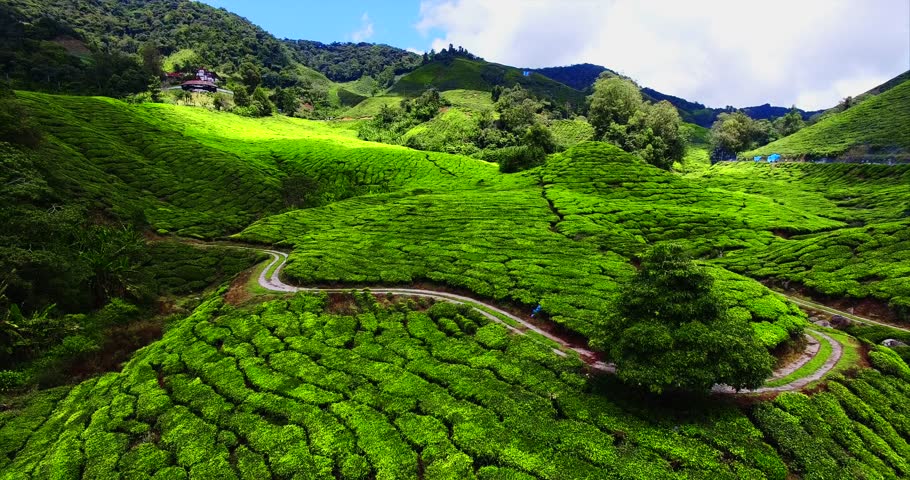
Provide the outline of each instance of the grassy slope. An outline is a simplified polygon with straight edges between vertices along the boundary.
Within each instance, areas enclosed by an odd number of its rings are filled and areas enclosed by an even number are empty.
[[[679,162],[674,163],[673,168],[674,171],[686,174],[697,173],[703,172],[711,166],[710,159],[709,129],[690,123],[683,123],[680,129],[682,134],[687,138],[687,145],[686,152],[683,159]]]
[[[570,120],[557,120],[551,121],[549,127],[557,144],[563,148],[567,149],[586,141],[592,140],[594,136],[594,129],[587,121],[581,120]]]
[[[457,90],[449,90],[441,93],[441,96],[454,107],[467,109],[478,112],[486,110],[493,110],[494,103],[490,92],[475,90],[455,89]]]
[[[906,157],[910,152],[910,129],[907,122],[910,109],[910,80],[881,94],[870,98],[843,112],[831,116],[814,125],[803,129],[791,135],[754,150],[740,154],[740,158],[748,159],[756,155],[765,155],[776,153],[792,158],[811,157],[809,158],[836,157],[847,154],[853,147],[869,147],[871,154],[889,154],[896,153]],[[860,156],[864,152],[855,152]]]
[[[580,92],[537,73],[533,73],[528,77],[524,77],[519,69],[496,64],[459,58],[453,58],[450,65],[442,61],[434,61],[420,67],[404,76],[391,88],[390,92],[408,96],[415,96],[432,86],[442,91],[462,89],[490,92],[494,85],[511,86],[518,83],[538,96],[554,99],[559,102],[569,102],[575,105],[582,105],[585,100],[584,94]]]
[[[391,107],[398,108],[403,97],[393,96],[379,96],[367,98],[355,106],[345,111],[342,115],[343,117],[360,118],[372,117],[379,113],[382,106],[387,105]]]

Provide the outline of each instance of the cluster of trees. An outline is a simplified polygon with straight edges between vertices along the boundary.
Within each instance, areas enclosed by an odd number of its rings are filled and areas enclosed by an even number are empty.
[[[738,153],[750,150],[761,146],[800,130],[806,125],[799,111],[794,106],[787,114],[772,121],[766,120],[754,120],[742,111],[736,111],[720,114],[710,130],[711,154],[712,161],[735,159]]]
[[[433,119],[441,109],[449,104],[436,89],[428,89],[419,96],[412,99],[403,99],[398,108],[387,105],[383,105],[372,121],[362,124],[358,130],[359,137],[366,140],[395,144],[400,142],[400,137],[411,128],[419,124]]]
[[[597,138],[613,143],[627,151],[637,154],[647,162],[660,168],[669,169],[673,162],[681,159],[685,153],[685,139],[680,130],[681,119],[675,107],[665,100],[652,105],[644,101],[640,90],[637,85],[630,80],[604,73],[594,85],[594,92],[590,98],[588,118],[595,131]]]
[[[473,124],[467,128],[468,133],[460,139],[462,152],[481,152],[485,159],[499,163],[504,172],[512,172],[529,168],[541,164],[547,155],[556,151],[557,147],[553,134],[545,125],[550,116],[557,116],[549,102],[541,100],[519,85],[510,88],[494,87],[492,94],[495,101],[494,110],[481,111],[473,117]],[[428,142],[423,136],[415,135],[402,142],[402,136],[413,127],[436,117],[442,108],[450,104],[434,89],[429,89],[416,98],[402,101],[399,108],[384,105],[373,119],[360,127],[359,136],[363,139],[388,143],[403,143],[415,149],[442,151],[453,146]]]
[[[13,88],[61,93],[92,94],[119,97],[146,91],[158,82],[155,72],[141,62],[140,57],[119,52],[91,51],[85,50],[81,56],[72,55],[63,45],[63,41],[73,45],[84,44],[84,39],[71,28],[47,17],[43,17],[32,24],[25,24],[6,6],[0,6],[0,30],[4,33],[0,38],[0,76],[7,80]]]
[[[470,60],[482,60],[484,59],[473,54],[463,47],[458,45],[457,49],[453,44],[449,44],[448,49],[444,48],[437,52],[433,49],[424,53],[421,60],[421,64],[426,64],[435,60],[446,61],[458,57]]]
[[[286,71],[277,74],[272,71],[265,71],[252,61],[242,63],[238,72],[228,80],[226,87],[234,92],[233,97],[218,93],[213,97],[213,105],[216,110],[227,110],[241,115],[258,117],[269,116],[277,111],[288,116],[311,117],[321,114],[332,108],[327,85]],[[190,94],[177,94],[188,98]]]
[[[478,134],[474,142],[479,148],[490,150],[485,155],[485,159],[499,163],[501,172],[509,173],[534,167],[543,163],[547,155],[555,152],[557,147],[553,134],[546,126],[546,122],[552,114],[552,105],[548,102],[540,99],[519,85],[510,88],[494,87],[492,94],[499,117],[495,121],[492,114],[481,115],[478,121]]]

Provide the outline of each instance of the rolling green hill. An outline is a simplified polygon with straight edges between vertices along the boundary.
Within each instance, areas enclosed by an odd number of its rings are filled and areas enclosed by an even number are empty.
[[[910,131],[907,127],[907,113],[910,109],[910,80],[905,82],[878,95],[872,96],[847,110],[830,116],[791,135],[754,150],[740,154],[740,158],[748,159],[754,156],[778,153],[786,158],[797,159],[841,158],[846,159],[910,159]]]
[[[577,107],[585,103],[585,94],[537,73],[524,77],[522,70],[512,67],[459,57],[453,57],[442,60],[434,60],[418,68],[399,79],[391,88],[390,92],[408,96],[415,96],[431,87],[442,91],[462,89],[468,90],[491,91],[495,85],[509,87],[518,84],[540,97],[550,99],[561,104],[567,102]]]
[[[337,82],[356,81],[364,77],[378,78],[384,75],[403,73],[420,65],[421,56],[402,49],[383,44],[355,43],[346,43],[334,42],[330,44],[305,40],[284,40],[302,63],[318,71]]]

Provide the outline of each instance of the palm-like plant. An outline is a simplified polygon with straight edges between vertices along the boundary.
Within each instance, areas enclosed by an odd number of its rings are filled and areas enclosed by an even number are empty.
[[[100,225],[91,227],[82,232],[78,239],[78,249],[80,258],[91,272],[89,282],[96,303],[98,307],[114,296],[137,296],[138,285],[136,281],[140,258],[144,250],[144,240],[138,232],[131,228]]]
[[[18,307],[14,304],[10,304],[8,298],[5,293],[8,287],[8,283],[5,278],[0,284],[0,352],[3,356],[7,356],[11,354],[16,344],[23,339],[20,332],[20,328],[18,324],[21,317]]]

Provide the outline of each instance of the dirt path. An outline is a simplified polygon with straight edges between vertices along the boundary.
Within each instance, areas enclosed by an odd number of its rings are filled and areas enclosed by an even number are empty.
[[[371,292],[381,294],[390,294],[429,298],[460,304],[467,304],[486,317],[505,326],[514,333],[525,334],[530,331],[540,335],[560,345],[559,349],[553,348],[557,354],[566,355],[566,351],[573,351],[580,355],[592,368],[613,373],[615,369],[614,365],[595,360],[596,356],[593,352],[581,346],[572,344],[561,338],[543,330],[521,318],[501,309],[473,298],[446,292],[421,289],[395,288],[370,288]],[[316,288],[298,287],[286,284],[280,278],[280,273],[287,261],[287,254],[273,250],[261,250],[270,255],[272,259],[259,275],[259,285],[268,290],[286,292],[311,291],[344,293],[351,292],[351,288]]]
[[[910,328],[898,326],[891,324],[873,320],[853,314],[835,309],[831,307],[801,298],[793,296],[780,292],[775,292],[796,304],[804,308],[821,312],[833,315],[840,315],[850,320],[861,323],[883,326],[910,333]]]
[[[843,355],[843,346],[835,339],[817,330],[811,331],[830,344],[832,348],[831,354],[819,368],[810,374],[796,379],[787,384],[774,387],[762,387],[750,390],[740,390],[739,393],[748,394],[778,393],[788,391],[797,391],[809,384],[822,378],[833,369]],[[798,369],[813,359],[821,349],[817,341],[814,348],[810,345],[804,355],[794,362],[776,371],[768,380],[772,380],[785,377]],[[725,385],[715,385],[712,391],[718,393],[737,393],[733,388]]]
[[[505,326],[514,333],[523,334],[534,332],[559,345],[552,350],[559,355],[565,355],[569,351],[574,351],[594,369],[615,374],[615,365],[597,360],[594,352],[547,332],[519,317],[494,306],[473,298],[451,293],[424,289],[392,288],[370,288],[372,293],[421,297],[461,304],[467,304],[486,317]],[[720,393],[756,394],[799,390],[805,386],[824,377],[839,361],[843,353],[843,347],[839,342],[824,333],[814,330],[812,331],[832,346],[832,353],[820,368],[808,375],[781,386],[736,391],[732,388],[724,385],[716,385],[713,391]],[[345,293],[352,289],[338,288],[298,287],[284,283],[280,278],[280,274],[288,260],[288,254],[279,251],[262,249],[273,258],[259,275],[259,285],[268,290],[284,292],[313,291]],[[777,370],[769,380],[786,377],[813,359],[821,349],[817,341],[807,334],[810,339],[806,351],[795,361]]]

